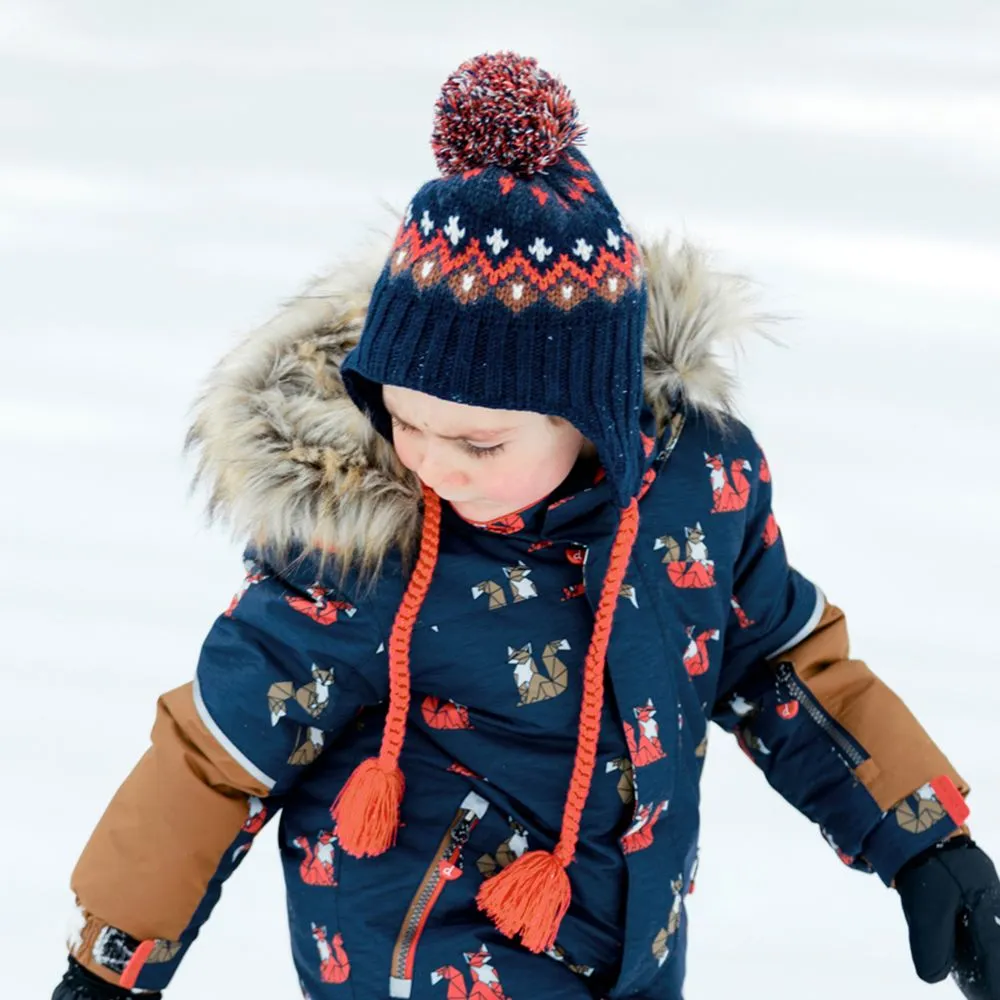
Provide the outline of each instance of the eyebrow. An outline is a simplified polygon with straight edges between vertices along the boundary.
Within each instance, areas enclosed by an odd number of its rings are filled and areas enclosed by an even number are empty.
[[[434,435],[445,440],[452,441],[473,440],[496,437],[510,432],[516,429],[511,427],[504,427],[487,430],[480,430],[460,435]],[[407,426],[414,426],[400,416],[393,409],[390,405],[383,400],[383,404],[388,413],[399,422]]]

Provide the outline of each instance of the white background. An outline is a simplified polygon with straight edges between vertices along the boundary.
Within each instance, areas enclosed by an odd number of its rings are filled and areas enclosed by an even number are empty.
[[[786,314],[783,349],[755,340],[742,364],[742,411],[767,449],[776,477],[776,506],[793,561],[849,613],[855,650],[901,693],[971,782],[974,832],[1000,855],[1000,760],[994,744],[997,704],[998,437],[1000,258],[1000,17],[991,3],[941,2],[734,3],[600,2],[410,3],[178,1],[166,7],[122,1],[0,0],[0,649],[3,821],[0,825],[0,996],[45,998],[62,972],[68,873],[107,800],[146,745],[156,693],[190,679],[203,637],[242,579],[238,542],[203,524],[202,499],[187,496],[190,466],[180,455],[187,410],[209,365],[285,297],[389,221],[379,199],[401,207],[434,169],[427,141],[436,89],[457,63],[479,51],[510,47],[534,56],[571,86],[591,131],[586,151],[625,215],[648,232],[668,226],[714,248],[720,264],[760,280],[763,308]],[[688,999],[958,996],[949,983],[932,994],[912,973],[898,900],[875,879],[844,870],[813,829],[778,798],[724,735],[716,731],[706,777],[702,872],[693,901]],[[269,833],[236,878],[171,986],[177,1000],[298,996],[286,940],[283,890]]]

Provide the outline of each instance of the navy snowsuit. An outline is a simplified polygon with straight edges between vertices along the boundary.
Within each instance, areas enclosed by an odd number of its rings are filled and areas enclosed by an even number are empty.
[[[771,476],[764,454],[746,427],[676,393],[649,400],[643,418],[649,446],[638,536],[618,602],[608,654],[599,757],[570,874],[574,899],[551,954],[533,955],[498,933],[475,905],[477,887],[527,850],[555,845],[577,740],[581,669],[619,515],[605,481],[582,462],[552,497],[488,526],[469,524],[444,503],[440,552],[413,636],[410,658],[412,698],[401,765],[407,781],[397,845],[379,858],[353,859],[338,846],[329,809],[356,764],[378,751],[387,694],[387,639],[408,578],[402,546],[385,545],[381,571],[372,585],[301,544],[275,545],[273,529],[248,549],[244,587],[208,633],[194,682],[163,696],[151,751],[120,791],[79,864],[73,883],[88,921],[79,957],[109,979],[128,970],[128,983],[151,990],[165,985],[261,827],[278,816],[292,946],[304,993],[312,999],[407,997],[424,1000],[626,997],[679,1000],[683,984],[689,894],[697,865],[700,778],[712,720],[734,735],[771,785],[818,826],[845,862],[890,880],[905,861],[958,826],[964,784],[891,692],[846,651],[841,615],[812,583],[790,567],[772,507]],[[251,422],[255,389],[232,401],[232,368],[223,370],[195,434],[209,455],[216,446],[229,464],[215,483],[217,501],[236,507],[270,491],[270,511],[319,518],[301,496]],[[240,376],[256,387],[248,356],[292,397],[305,342],[320,346],[331,365],[357,325],[335,323],[308,303],[243,349]],[[155,864],[146,864],[139,835],[120,835],[124,819],[148,832],[170,816],[171,838],[161,837]],[[387,472],[381,492],[367,481],[354,510],[403,503]],[[693,257],[649,278],[682,287]],[[265,365],[254,342],[291,362]],[[244,449],[257,456],[227,483]],[[878,734],[883,723],[897,734],[891,749]],[[651,345],[670,360],[678,346],[672,343]]]

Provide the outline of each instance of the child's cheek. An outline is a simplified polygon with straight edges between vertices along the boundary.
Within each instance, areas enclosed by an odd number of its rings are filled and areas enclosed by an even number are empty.
[[[405,467],[411,471],[415,471],[418,462],[413,448],[404,440],[396,436],[393,441],[393,446],[398,458]]]
[[[483,493],[490,496],[499,502],[508,501],[517,506],[532,502],[547,493],[549,489],[544,476],[539,477],[538,470],[533,466],[526,467],[522,461],[516,462],[496,463],[493,467],[483,471],[479,484]]]

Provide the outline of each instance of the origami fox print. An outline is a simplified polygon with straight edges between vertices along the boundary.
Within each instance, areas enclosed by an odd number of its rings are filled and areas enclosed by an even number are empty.
[[[539,669],[532,654],[532,647],[529,643],[519,649],[508,647],[508,663],[514,667],[514,678],[520,698],[519,705],[528,705],[556,697],[564,692],[568,685],[568,669],[556,654],[560,651],[571,649],[567,640],[555,640],[546,644],[542,654],[543,671]]]
[[[689,676],[698,676],[707,672],[710,668],[710,655],[708,647],[708,641],[718,641],[721,632],[717,629],[706,630],[696,636],[694,626],[689,626],[686,630],[689,640],[688,646],[683,656],[683,661]]]
[[[325,886],[337,886],[334,868],[334,853],[336,842],[335,834],[330,831],[320,831],[314,848],[304,836],[296,838],[294,842],[306,855],[300,865],[300,877],[303,883],[310,885]]]
[[[633,712],[637,721],[638,739],[632,726],[628,722],[624,724],[627,743],[634,767],[639,768],[648,765],[666,757],[659,739],[659,725],[655,718],[656,708],[650,698],[644,706],[635,707]]]
[[[710,471],[713,499],[712,513],[734,512],[744,509],[748,504],[751,487],[744,473],[751,470],[751,464],[746,459],[733,459],[729,465],[729,477],[721,455],[711,455],[704,453],[706,464]]]
[[[350,965],[348,957],[343,945],[343,938],[339,932],[334,934],[332,940],[328,940],[326,927],[311,923],[312,933],[317,946],[320,962],[320,980],[325,983],[338,984],[346,982],[350,975]]]

